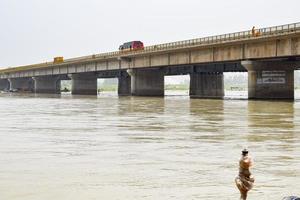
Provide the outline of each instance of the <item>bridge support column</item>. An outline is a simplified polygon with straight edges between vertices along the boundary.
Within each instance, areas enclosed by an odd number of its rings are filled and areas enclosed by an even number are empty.
[[[129,74],[127,72],[123,71],[120,74],[119,78],[118,79],[118,95],[121,96],[127,96],[131,95],[131,78]]]
[[[251,99],[294,99],[294,68],[296,64],[292,62],[277,61],[271,62],[262,62],[246,61],[242,61],[242,65],[248,70],[248,98]]]
[[[58,77],[59,76],[41,76],[37,77],[33,77],[34,83],[34,89],[35,93],[44,93],[55,94],[59,94],[61,89],[60,86],[61,86],[60,81]]]
[[[10,85],[8,80],[6,79],[0,79],[0,90],[9,90],[9,86],[10,88],[9,84]]]
[[[224,82],[223,73],[221,72],[207,72],[203,73],[196,73],[190,74],[190,97],[193,98],[223,98],[224,96]]]
[[[34,89],[34,82],[32,78],[11,78],[9,79],[8,80],[10,85],[9,88],[10,90],[27,91],[31,91],[31,93]]]
[[[146,69],[148,70],[142,69],[131,69],[127,71],[130,74],[131,78],[131,94],[134,96],[164,96],[164,71],[159,69]]]
[[[72,83],[72,94],[75,95],[97,95],[97,76],[93,73],[89,73],[83,74],[83,73],[81,74],[73,74],[71,75]]]

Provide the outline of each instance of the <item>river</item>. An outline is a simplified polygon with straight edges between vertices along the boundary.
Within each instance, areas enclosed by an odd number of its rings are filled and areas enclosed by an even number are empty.
[[[96,199],[123,200],[141,200],[174,199],[179,200],[202,199],[208,200],[217,199],[238,199],[239,193],[234,183],[234,179],[238,172],[238,161],[242,148],[247,147],[254,160],[254,166],[252,170],[256,180],[254,189],[249,193],[249,199],[257,200],[268,199],[280,199],[287,195],[300,194],[300,99],[294,102],[258,101],[249,101],[233,94],[233,100],[230,96],[224,100],[211,100],[191,99],[187,96],[171,95],[164,98],[121,97],[108,93],[97,97],[62,95],[8,94],[0,94],[0,200],[92,200]]]

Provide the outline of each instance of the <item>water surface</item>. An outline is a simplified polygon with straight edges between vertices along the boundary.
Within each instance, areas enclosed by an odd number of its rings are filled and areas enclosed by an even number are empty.
[[[109,94],[96,97],[87,96],[85,97],[66,95],[0,94],[0,200],[48,200],[56,199],[71,200],[110,199],[114,200],[199,199],[238,199],[239,194],[234,184],[234,179],[238,171],[238,161],[241,149],[247,146],[255,160],[253,173],[256,178],[255,187],[250,193],[250,199],[281,199],[284,195],[300,194],[300,101],[288,102],[233,100],[207,100],[191,99],[187,96],[168,96],[164,98],[119,97]]]

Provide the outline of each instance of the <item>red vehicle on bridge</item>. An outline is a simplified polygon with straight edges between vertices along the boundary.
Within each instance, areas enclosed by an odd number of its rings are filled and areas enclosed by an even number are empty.
[[[142,50],[144,49],[144,45],[143,42],[139,41],[130,41],[132,42],[127,42],[121,45],[120,44],[119,50],[121,51],[130,50],[128,51],[135,50]]]

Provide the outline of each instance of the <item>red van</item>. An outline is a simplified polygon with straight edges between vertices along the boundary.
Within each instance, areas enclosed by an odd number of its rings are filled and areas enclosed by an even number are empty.
[[[120,51],[127,50],[139,50],[144,49],[144,44],[140,41],[130,41],[132,42],[127,42],[122,45],[120,45],[119,49]]]

